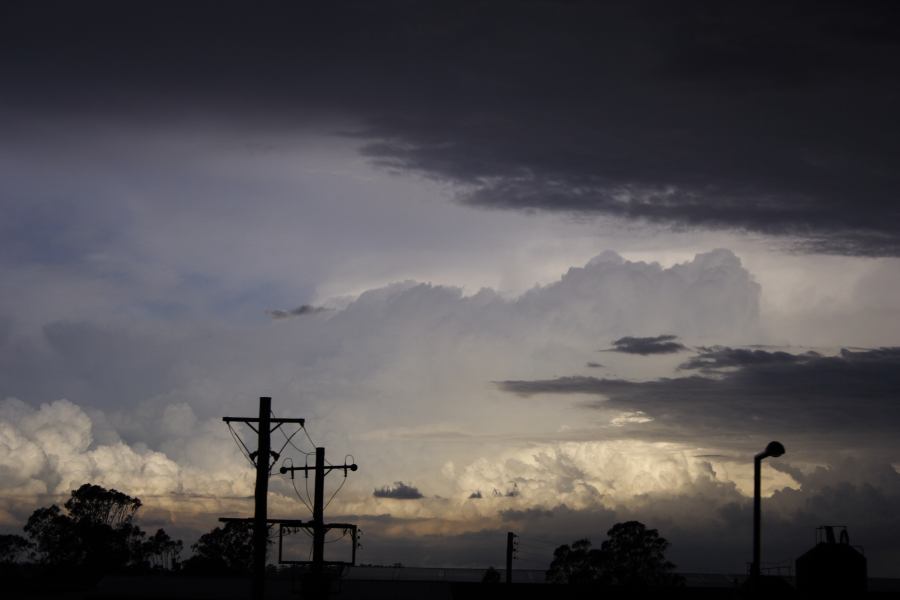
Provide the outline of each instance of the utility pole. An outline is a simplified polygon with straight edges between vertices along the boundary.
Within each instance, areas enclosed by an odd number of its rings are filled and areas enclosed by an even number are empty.
[[[334,526],[324,524],[324,477],[333,470],[343,470],[346,477],[348,471],[355,471],[359,468],[356,464],[330,465],[325,465],[325,447],[316,447],[316,466],[288,467],[282,466],[279,471],[283,474],[290,472],[292,476],[295,471],[303,471],[306,475],[310,470],[314,470],[314,480],[313,531],[313,572],[321,573],[325,564],[324,555],[324,540],[326,531]]]
[[[508,532],[507,535],[506,560],[506,583],[508,584],[512,583],[512,562],[514,557],[515,545],[515,539],[517,536],[512,532]]]
[[[325,536],[324,521],[324,488],[325,466],[325,449],[322,447],[316,447],[316,457],[315,466],[313,519],[314,523],[313,552],[313,559],[314,569],[318,571],[322,568],[324,560],[324,540]]]
[[[246,424],[257,433],[258,441],[257,450],[249,454],[251,460],[255,461],[256,475],[253,527],[253,575],[252,596],[253,600],[263,600],[265,589],[265,572],[268,531],[267,516],[267,500],[270,457],[278,458],[278,454],[271,451],[271,436],[273,422],[276,429],[287,423],[298,424],[302,427],[305,423],[305,419],[291,418],[271,418],[271,397],[259,397],[259,414],[258,418],[246,417],[223,417],[224,423],[241,422]]]
[[[267,522],[267,502],[269,467],[269,458],[271,450],[270,420],[271,416],[271,397],[261,397],[259,401],[258,434],[258,445],[256,459],[256,476],[254,500],[253,545],[254,598],[262,599],[264,595],[264,581],[268,531]]]

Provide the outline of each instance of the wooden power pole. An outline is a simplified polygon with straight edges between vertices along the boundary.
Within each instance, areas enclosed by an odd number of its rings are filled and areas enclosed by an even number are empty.
[[[514,556],[516,534],[512,532],[508,532],[507,535],[506,560],[506,583],[508,584],[512,583],[512,563]]]
[[[256,459],[256,476],[254,500],[253,541],[253,598],[261,600],[264,595],[265,579],[265,568],[268,532],[267,519],[267,502],[269,467],[269,458],[271,450],[270,420],[271,416],[271,397],[261,397],[259,401],[258,434],[258,445]]]
[[[252,596],[253,600],[263,600],[265,591],[265,575],[268,534],[267,509],[268,480],[270,468],[270,457],[279,458],[271,449],[272,424],[277,428],[286,423],[298,424],[302,427],[305,423],[305,419],[295,418],[272,418],[271,413],[271,397],[259,397],[259,414],[257,418],[245,417],[222,417],[226,423],[237,422],[245,423],[258,434],[257,451],[249,453],[251,460],[255,461],[256,473],[254,518],[253,519],[253,575]]]
[[[324,518],[324,488],[325,466],[325,449],[322,447],[316,447],[316,457],[315,466],[313,519],[314,523],[313,552],[313,563],[315,571],[321,571],[324,561],[324,541],[325,537]]]
[[[324,480],[326,475],[333,470],[343,470],[345,475],[350,471],[355,471],[359,468],[355,463],[339,465],[325,465],[325,447],[316,447],[316,461],[314,467],[305,466],[301,467],[280,467],[281,474],[290,472],[293,476],[294,471],[302,471],[307,474],[309,470],[314,470],[314,480],[313,529],[313,559],[312,564],[314,572],[321,573],[325,564],[324,555],[324,541],[326,531],[334,526],[325,525],[324,518]]]

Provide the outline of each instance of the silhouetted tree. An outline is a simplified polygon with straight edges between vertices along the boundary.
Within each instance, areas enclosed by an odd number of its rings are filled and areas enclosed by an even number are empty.
[[[0,565],[8,565],[21,563],[26,561],[29,557],[33,545],[25,538],[21,536],[13,534],[0,534]]]
[[[607,532],[608,539],[603,542],[600,549],[592,549],[590,540],[582,539],[575,542],[571,546],[563,545],[557,548],[546,576],[548,583],[595,583],[628,587],[667,587],[681,584],[681,578],[672,572],[675,565],[665,559],[664,553],[670,544],[653,529],[647,529],[641,522],[630,521],[616,524]]]
[[[38,560],[43,564],[56,567],[62,566],[82,568],[85,572],[98,573],[113,571],[128,567],[150,566],[145,556],[147,550],[153,548],[146,545],[145,534],[133,521],[134,515],[141,505],[140,500],[113,489],[109,490],[92,484],[85,484],[73,491],[64,505],[66,513],[56,505],[35,510],[29,518],[24,529],[34,543]]]
[[[232,521],[201,536],[197,543],[192,545],[193,554],[184,564],[184,570],[192,572],[205,573],[248,573],[252,570],[253,544],[253,526],[251,522],[244,522]]]
[[[125,494],[114,489],[108,489],[92,484],[83,484],[79,489],[71,492],[71,497],[64,505],[70,517],[76,521],[107,525],[114,528],[131,522],[136,512],[143,505],[139,499]]]
[[[665,558],[665,552],[669,546],[669,542],[658,534],[657,529],[647,529],[644,524],[637,521],[629,521],[615,524],[608,532],[608,539],[602,543],[601,548],[604,559],[604,569],[609,576],[613,584],[628,587],[665,587],[680,584],[681,577],[673,573],[675,565]]]
[[[156,533],[150,537],[142,544],[141,551],[144,562],[151,568],[156,569],[177,570],[179,566],[180,556],[183,549],[183,544],[181,540],[174,540],[162,529],[158,529]]]
[[[56,504],[49,507],[36,509],[29,518],[24,528],[25,533],[30,537],[34,544],[38,560],[44,564],[55,565],[71,564],[76,565],[81,563],[83,550],[76,534],[75,522],[61,511]]]
[[[567,545],[559,546],[554,552],[554,556],[549,569],[546,573],[546,581],[553,583],[575,583],[604,582],[606,578],[604,567],[604,557],[602,551],[591,547],[591,542],[587,539],[581,539],[574,542],[571,546]]]

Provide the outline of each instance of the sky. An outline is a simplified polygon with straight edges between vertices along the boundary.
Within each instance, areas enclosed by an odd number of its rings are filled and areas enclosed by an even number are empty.
[[[740,7],[711,2],[347,2],[245,6],[229,2],[45,2],[5,2],[0,10],[0,434],[0,530],[16,532],[35,508],[64,500],[69,491],[88,481],[141,497],[143,528],[162,526],[191,543],[223,517],[252,515],[253,472],[220,417],[256,415],[259,396],[271,396],[276,416],[306,418],[308,427],[282,450],[282,459],[303,464],[314,445],[325,446],[329,461],[356,460],[359,471],[327,479],[328,519],[359,523],[364,531],[360,562],[448,567],[502,565],[506,530],[520,534],[519,568],[546,568],[555,546],[588,536],[598,545],[614,523],[637,518],[670,540],[669,557],[682,571],[744,573],[751,554],[752,456],[777,438],[787,454],[764,462],[763,562],[788,563],[810,547],[820,524],[848,525],[852,542],[865,547],[871,575],[900,577],[900,444],[900,214],[899,205],[900,16],[894,2],[759,2]],[[308,518],[306,482],[274,474],[269,482],[271,516]],[[347,552],[347,540],[336,540],[328,552]],[[235,429],[253,449],[252,431]]]

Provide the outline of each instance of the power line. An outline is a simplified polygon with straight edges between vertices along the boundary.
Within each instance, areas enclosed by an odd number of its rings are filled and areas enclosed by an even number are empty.
[[[304,473],[305,487],[307,498],[310,504],[314,504],[314,503],[310,495],[309,489],[308,464],[308,454],[305,460],[305,462],[307,469]],[[292,473],[293,475],[293,470]]]
[[[311,504],[306,501],[300,493],[296,486],[294,477],[292,472],[290,479],[291,484],[297,496],[310,512],[311,514],[313,511]],[[282,460],[282,466],[286,465],[289,460],[290,462],[290,466],[293,467],[293,460],[291,457],[287,457]],[[308,487],[307,489],[307,495],[308,493]]]
[[[327,509],[330,504],[335,497],[341,490],[344,485],[345,485],[347,480],[345,475],[345,477],[341,483],[331,496],[324,506]]]
[[[308,440],[313,447],[314,448],[318,448],[318,447],[312,439],[308,431],[308,428],[306,428],[304,423],[304,432]],[[328,466],[333,466],[331,462],[326,459],[325,460],[325,464],[330,465]],[[309,453],[312,455],[316,454],[313,452],[314,453]]]
[[[295,448],[299,450],[291,441],[294,436],[303,428],[302,426],[298,427],[289,437],[280,426],[278,428],[279,430],[285,438],[285,443],[281,447],[278,452],[279,456],[289,444]]]
[[[327,508],[335,497],[341,490],[346,483],[347,479],[347,473],[345,469],[344,475],[344,479],[328,500],[324,508],[328,509]],[[346,454],[344,461],[346,465],[348,457],[351,463],[355,463],[355,457],[350,454]]]
[[[348,535],[347,530],[344,530],[343,534],[340,536],[331,540],[326,540],[322,543],[335,543],[341,540],[347,536]]]
[[[231,424],[227,422],[228,429],[239,450],[244,458],[246,458],[251,465],[251,466],[256,467],[256,465],[250,456],[250,452],[246,445],[240,438],[238,434],[234,430]]]
[[[284,445],[289,445],[299,452],[306,455],[314,455],[316,452],[309,452],[305,451],[292,442],[292,438],[302,429],[306,434],[306,435],[309,440],[309,436],[305,429],[305,424],[301,424],[299,428],[289,437],[287,435],[283,430],[280,430],[282,434],[286,440]],[[274,418],[274,411],[271,411]],[[283,450],[285,446],[282,446],[282,450]],[[313,449],[315,446],[313,443]],[[312,443],[311,438],[310,441]]]

